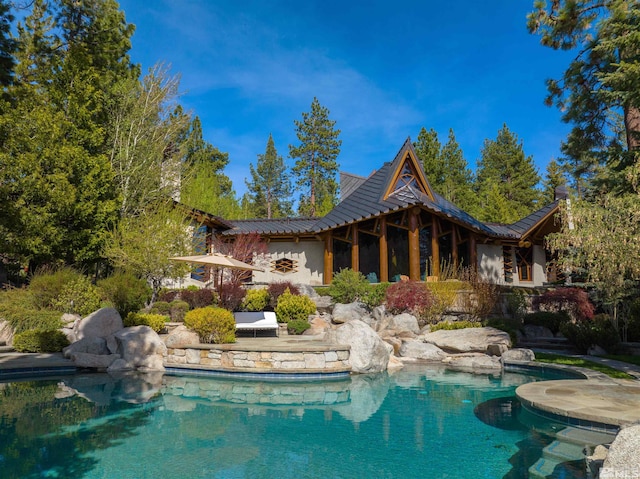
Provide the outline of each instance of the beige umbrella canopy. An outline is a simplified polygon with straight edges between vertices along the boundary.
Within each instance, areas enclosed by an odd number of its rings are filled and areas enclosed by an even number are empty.
[[[191,256],[175,257],[170,258],[171,260],[213,266],[221,268],[226,268],[239,270],[258,271],[264,271],[263,269],[243,262],[229,256],[218,253],[213,253],[211,254]]]

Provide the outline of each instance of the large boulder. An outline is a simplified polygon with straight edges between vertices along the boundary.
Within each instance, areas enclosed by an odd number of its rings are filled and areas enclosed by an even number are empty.
[[[160,371],[164,370],[162,363],[163,357],[167,350],[167,348],[165,344],[154,330],[148,326],[135,326],[119,330],[114,336],[117,346],[116,353],[120,355],[121,359],[114,362],[110,369],[127,369],[156,370]]]
[[[63,349],[63,355],[67,358],[71,358],[78,353],[96,355],[108,355],[110,353],[107,347],[106,339],[101,337],[86,337],[71,344]],[[82,367],[91,367],[89,366],[79,366]]]
[[[640,425],[638,423],[622,428],[611,445],[608,454],[600,471],[600,479],[626,478],[635,478],[640,476]]]
[[[417,340],[408,340],[403,342],[398,354],[403,358],[419,360],[441,361],[448,356],[442,349],[432,344]]]
[[[537,325],[530,324],[526,324],[523,328],[524,332],[524,336],[527,338],[553,338],[554,336],[552,331],[546,327]]]
[[[393,316],[389,319],[389,323],[387,324],[387,328],[392,330],[399,331],[409,331],[415,334],[420,334],[420,329],[417,318],[413,315],[406,313]]]
[[[181,324],[175,328],[165,337],[164,341],[167,348],[183,348],[190,345],[195,345],[200,343],[199,336],[193,331]]]
[[[102,308],[87,316],[81,320],[76,322],[74,326],[74,332],[76,340],[80,340],[86,337],[98,337],[105,338],[123,329],[124,327],[120,314],[113,308]]]
[[[529,349],[521,348],[514,348],[503,353],[502,358],[503,362],[518,361],[525,361],[529,362],[535,360],[535,355],[533,351]]]
[[[435,345],[447,352],[456,353],[461,353],[474,352],[485,353],[489,345],[496,344],[503,345],[507,348],[511,348],[511,341],[508,333],[491,327],[485,327],[481,328],[469,328],[454,330],[440,330],[422,335],[424,341]]]
[[[327,333],[326,341],[336,344],[343,344],[351,346],[350,357],[350,363],[353,372],[360,373],[373,373],[385,371],[389,362],[390,352],[387,345],[372,328],[362,321],[354,319]]]
[[[120,356],[116,354],[103,355],[80,352],[73,352],[70,356],[76,367],[83,368],[107,369],[111,366],[113,362],[120,358]]]
[[[332,321],[336,324],[342,324],[354,320],[361,320],[368,324],[370,324],[372,320],[366,308],[363,304],[354,301],[353,303],[345,304],[338,303],[334,306],[332,314]]]
[[[0,345],[12,345],[13,335],[14,337],[14,332],[13,328],[9,322],[5,320],[0,320]]]
[[[311,327],[303,333],[303,335],[314,336],[324,334],[330,329],[331,329],[330,316],[326,314],[322,314],[314,317],[309,321]]]
[[[333,299],[329,296],[322,296],[316,295],[316,297],[311,297],[312,301],[315,303],[317,311],[320,313],[331,313],[333,306]]]
[[[498,371],[502,369],[502,364],[499,357],[491,356],[479,353],[472,353],[468,354],[464,354],[447,357],[442,362],[451,367],[465,371],[483,372],[484,371]]]

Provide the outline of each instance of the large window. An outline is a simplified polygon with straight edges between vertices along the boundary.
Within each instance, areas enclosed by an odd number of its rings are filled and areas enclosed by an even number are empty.
[[[408,230],[388,225],[387,230],[388,256],[388,268],[390,281],[399,281],[401,276],[409,276]]]
[[[359,231],[359,263],[360,271],[371,282],[378,282],[379,280],[380,271],[379,237]]]
[[[347,268],[351,268],[351,243],[344,241],[339,240],[334,238],[333,243],[333,271],[334,273],[338,272],[342,269]]]
[[[518,272],[519,280],[524,282],[528,282],[533,280],[532,275],[533,253],[533,247],[527,248],[518,248],[516,251],[516,256]]]

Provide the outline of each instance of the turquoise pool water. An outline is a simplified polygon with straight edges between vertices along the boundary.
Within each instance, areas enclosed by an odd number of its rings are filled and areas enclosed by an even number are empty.
[[[516,386],[538,378],[511,372],[495,377],[421,366],[407,368],[391,375],[359,376],[334,381],[296,382],[267,382],[154,375],[114,378],[104,374],[65,376],[56,378],[0,383],[0,475],[3,479],[41,477],[102,479],[223,478],[298,478],[431,478],[528,478],[530,467],[540,458],[541,452],[563,426],[529,417],[519,406],[513,395]],[[557,466],[554,477],[581,478],[582,465]]]

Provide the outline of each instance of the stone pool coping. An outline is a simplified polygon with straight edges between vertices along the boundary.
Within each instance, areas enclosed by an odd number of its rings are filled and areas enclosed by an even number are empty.
[[[564,365],[552,365],[545,363],[513,361],[505,364],[505,370],[525,372],[535,370],[544,371],[552,370],[570,372],[583,379],[563,379],[534,382],[519,386],[516,390],[516,395],[525,408],[539,415],[578,427],[599,431],[616,432],[622,426],[640,421],[640,381],[632,380],[614,379],[604,374],[588,369]]]

